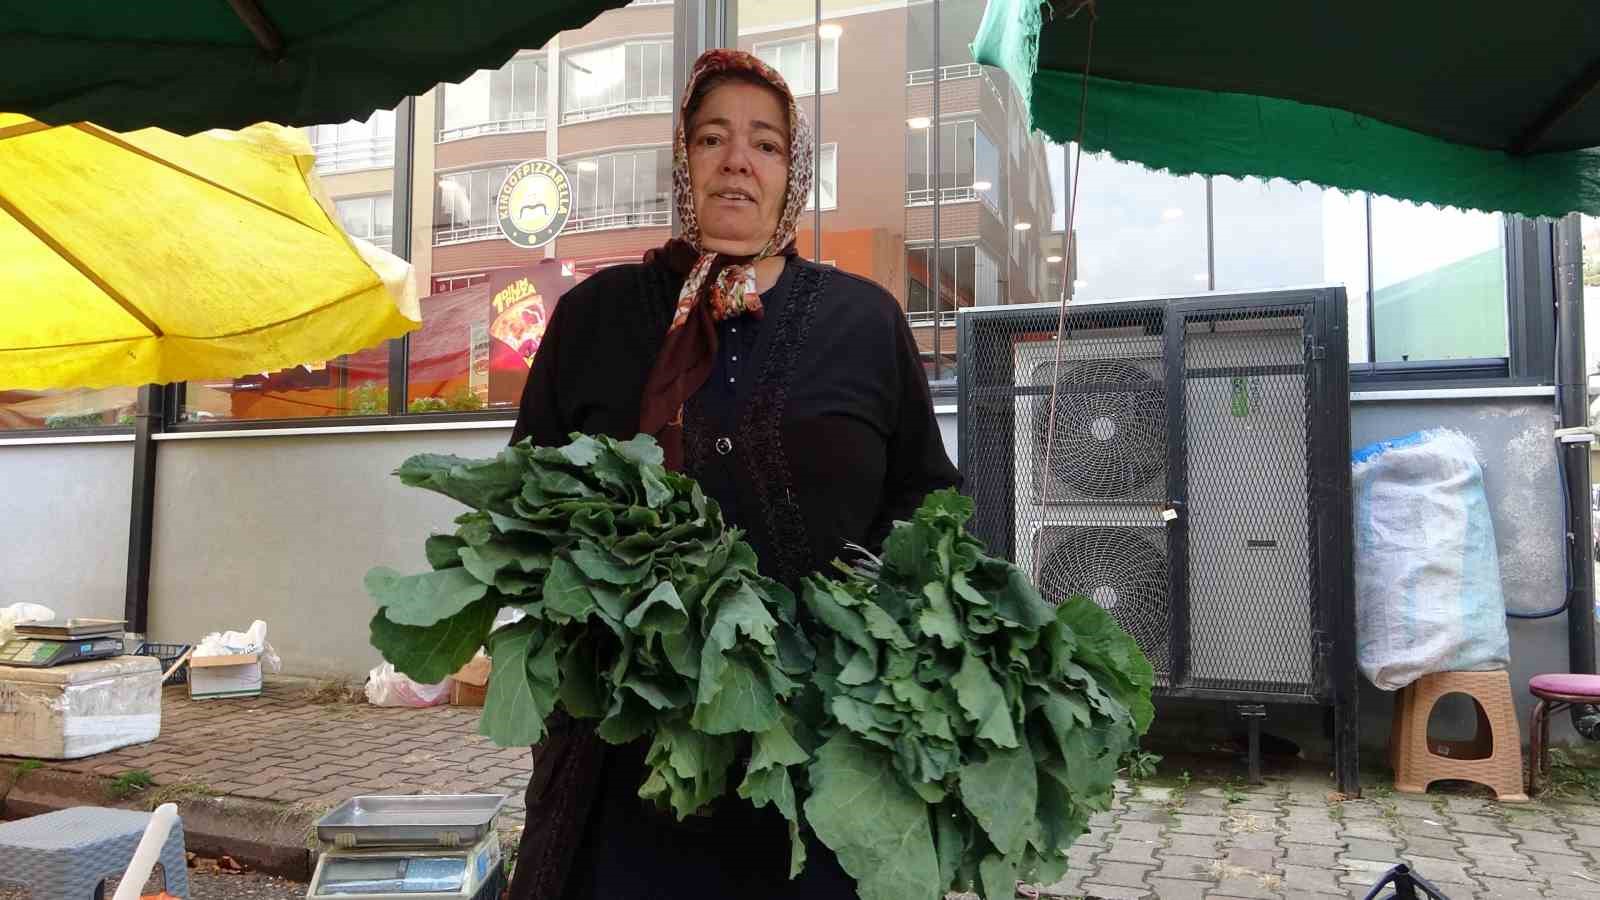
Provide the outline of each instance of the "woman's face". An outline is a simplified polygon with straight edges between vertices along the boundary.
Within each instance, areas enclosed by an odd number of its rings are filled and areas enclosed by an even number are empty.
[[[758,253],[774,234],[786,200],[790,139],[787,113],[776,90],[741,81],[731,81],[714,87],[701,101],[691,118],[687,137],[691,188],[704,250],[743,256]]]

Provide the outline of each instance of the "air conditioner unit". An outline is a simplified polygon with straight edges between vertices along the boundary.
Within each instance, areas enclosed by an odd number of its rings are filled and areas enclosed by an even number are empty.
[[[1028,414],[1017,419],[1015,446],[1028,452],[1018,454],[1019,477],[1037,503],[1162,500],[1166,495],[1167,416],[1165,366],[1161,337],[1115,337],[1122,329],[1102,329],[1103,333],[1076,334],[1061,342],[1059,358],[1055,339],[1017,345],[1016,366],[1020,379],[1036,390],[1027,403]],[[1044,464],[1047,449],[1051,458],[1048,472]]]
[[[965,489],[975,501],[974,534],[1027,571],[1050,603],[1080,594],[1100,604],[1136,641],[1155,667],[1161,695],[1252,703],[1308,703],[1333,707],[1337,719],[1341,780],[1354,785],[1354,648],[1350,553],[1348,365],[1342,287],[1069,305],[1065,316],[1055,304],[963,310],[959,315],[959,442]]]
[[[1062,340],[1032,340],[1015,344],[1016,378],[1028,388],[1014,423],[1017,483],[1027,501],[1016,504],[1017,563],[1034,578],[1047,602],[1057,603],[1075,594],[1087,595],[1109,611],[1136,640],[1155,666],[1158,678],[1165,682],[1170,631],[1166,531],[1161,515],[1168,488],[1166,378],[1162,336],[1147,334],[1161,319],[1134,315],[1089,321]],[[1096,553],[1080,552],[1091,545]]]

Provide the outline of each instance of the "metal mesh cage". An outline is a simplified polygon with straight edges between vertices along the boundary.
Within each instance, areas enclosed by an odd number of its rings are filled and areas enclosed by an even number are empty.
[[[1259,309],[1190,315],[1183,320],[1183,441],[1186,464],[1189,675],[1195,685],[1268,694],[1311,694],[1317,689],[1313,660],[1320,613],[1313,586],[1309,419],[1308,343],[1303,309]]]
[[[960,314],[959,447],[966,492],[975,500],[974,533],[1029,574],[1049,603],[1083,594],[1106,609],[1145,651],[1165,692],[1184,696],[1329,701],[1334,695],[1327,662],[1334,637],[1351,642],[1347,587],[1337,558],[1348,551],[1347,461],[1348,399],[1345,360],[1322,355],[1321,346],[1342,347],[1343,290],[1315,289],[1115,303],[1073,304],[1057,341],[1060,310],[1055,305],[985,308]]]

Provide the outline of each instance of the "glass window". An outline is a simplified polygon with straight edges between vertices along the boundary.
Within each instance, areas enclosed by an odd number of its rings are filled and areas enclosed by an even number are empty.
[[[368,241],[384,249],[390,249],[393,222],[392,209],[392,193],[372,196],[342,198],[336,201],[336,207],[342,226],[351,235]]]
[[[980,199],[998,213],[998,157],[992,142],[975,121],[944,122],[939,129],[940,138],[937,186],[942,189],[941,202],[959,202]],[[917,118],[907,132],[907,204],[932,204],[935,184],[929,183],[933,167],[930,139],[932,130]]]
[[[606,11],[581,28],[562,32],[545,48],[526,48],[512,61],[509,91],[484,88],[484,96],[511,100],[511,120],[533,124],[507,128],[494,140],[450,140],[419,151],[411,255],[421,288],[422,327],[410,335],[405,406],[411,414],[489,409],[513,416],[549,319],[567,290],[600,267],[635,262],[666,241],[670,233],[674,6],[669,2],[646,2]],[[566,175],[573,208],[555,240],[534,250],[513,245],[501,235],[494,207],[507,170],[525,160],[557,159]],[[453,102],[453,85],[419,97],[419,110]],[[560,82],[553,107],[551,80],[558,72]]]
[[[579,233],[597,230],[646,226],[666,226],[670,224],[670,199],[666,192],[658,189],[657,174],[663,158],[670,160],[670,148],[660,147],[563,161],[562,165],[574,182],[574,217],[569,221],[563,233]]]
[[[561,85],[563,122],[575,122],[621,115],[648,113],[672,113],[672,45],[669,40],[617,44],[596,49],[579,50],[562,56],[563,74]]]
[[[1044,142],[1016,125],[1022,97],[1001,71],[974,65],[968,49],[984,12],[984,0],[941,0],[939,28],[934,29],[932,4],[868,4],[823,0],[819,18],[807,7],[764,0],[738,0],[739,45],[776,66],[803,99],[801,106],[819,124],[818,179],[824,213],[806,217],[799,236],[800,252],[872,280],[891,292],[906,308],[930,378],[941,379],[954,375],[956,307],[1038,300],[1040,251],[1055,202],[1041,152]],[[937,314],[929,272],[939,260],[942,314]],[[839,53],[847,39],[869,47],[867,52]],[[1025,232],[1012,232],[1016,221],[1040,226]],[[881,152],[904,141],[905,155]],[[823,77],[817,83],[818,47]]]
[[[0,432],[13,430],[90,428],[134,425],[137,388],[120,388],[32,391],[26,390],[0,390]]]
[[[500,237],[498,221],[494,211],[495,197],[511,165],[499,165],[483,169],[455,172],[439,175],[436,187],[436,205],[434,225],[434,243],[438,245]]]
[[[999,267],[993,256],[981,247],[975,249],[974,287],[976,306],[990,306],[999,303],[998,283],[999,279]]]
[[[1293,184],[1280,179],[1267,182],[1253,178],[1238,180],[1222,177],[1212,179],[1215,285],[1218,290],[1252,290],[1327,283],[1344,284],[1347,292],[1351,362],[1367,362],[1367,236],[1365,195]]]
[[[753,53],[778,70],[795,96],[814,94],[816,78],[815,40],[811,38],[797,38],[789,40],[755,43]],[[822,88],[824,92],[838,91],[838,38],[823,37]]]
[[[231,379],[189,382],[179,386],[174,418],[181,423],[261,419],[316,418],[353,415],[384,415],[388,413],[388,343],[330,360],[310,360],[281,370],[257,372]],[[395,142],[394,112],[384,109],[361,121],[313,126],[306,130],[318,154],[316,169],[322,176],[322,186],[334,204],[333,213],[347,232],[386,250],[392,246],[393,212],[392,195]]]
[[[1508,357],[1509,351],[1506,264],[1503,218],[1499,215],[1417,205],[1384,197],[1373,197],[1371,205],[1373,290],[1372,331],[1373,362],[1381,362]]]
[[[1072,291],[1074,298],[1101,300],[1169,294],[1189,294],[1209,288],[1206,188],[1204,178],[1175,176],[1116,161],[1105,155],[1084,155],[1080,158],[1079,207],[1073,222],[1077,266]]]
[[[380,110],[364,121],[351,121],[339,124],[313,126],[306,131],[317,157],[315,169],[321,174],[391,167],[393,162],[395,132],[393,110]]]
[[[994,260],[985,252],[970,244],[939,247],[940,310],[947,312],[977,305],[991,305],[994,301],[993,288]],[[913,247],[907,249],[908,293],[908,312],[913,323],[932,321],[932,292],[927,288],[932,278],[933,249],[929,247]],[[980,274],[991,278],[990,284],[979,285]]]
[[[548,82],[546,63],[542,56],[523,55],[515,58],[498,70],[481,70],[459,84],[442,86],[439,91],[439,129],[437,140],[441,142],[491,133],[544,129]]]
[[[414,98],[418,129],[412,151],[410,234],[391,234],[395,116],[384,110],[364,121],[310,128],[324,185],[346,230],[408,251],[421,297],[422,326],[404,339],[408,345],[405,381],[390,385],[388,344],[342,358],[228,381],[186,385],[181,416],[185,421],[388,413],[391,388],[405,394],[404,410],[415,413],[497,409],[513,414],[550,315],[567,289],[602,267],[636,261],[669,238],[671,159],[672,117],[673,3],[647,0],[602,13],[584,27],[563,32],[545,48],[526,48],[498,69],[476,72],[458,84],[441,85]],[[559,146],[574,204],[566,225],[551,242],[534,250],[512,245],[501,236],[494,207],[507,171],[528,159],[555,158]],[[555,73],[560,73],[559,95],[552,97]]]
[[[907,203],[915,202],[927,195],[930,186],[929,179],[930,158],[928,137],[930,129],[925,125],[921,127],[914,127],[907,131]]]
[[[823,210],[829,210],[837,208],[837,167],[838,145],[830,143],[822,146],[817,158],[816,175],[817,190],[805,206],[808,211],[816,208],[816,193],[820,192]]]
[[[1584,302],[1585,318],[1585,341],[1587,361],[1586,369],[1592,382],[1600,371],[1600,219],[1583,215],[1581,219]]]

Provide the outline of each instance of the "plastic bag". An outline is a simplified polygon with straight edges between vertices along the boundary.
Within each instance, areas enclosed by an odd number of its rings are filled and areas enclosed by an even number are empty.
[[[434,685],[423,685],[396,671],[391,663],[383,663],[370,671],[365,687],[365,694],[370,704],[385,707],[427,707],[448,703],[450,694],[450,679]]]
[[[1438,428],[1363,447],[1353,454],[1352,484],[1355,526],[1355,570],[1358,661],[1365,676],[1382,690],[1398,690],[1430,672],[1499,670],[1508,666],[1510,650],[1493,524],[1483,482],[1483,474],[1470,439],[1458,432]]]
[[[35,603],[20,602],[4,607],[0,607],[0,644],[4,644],[14,636],[15,625],[33,623],[46,623],[53,620],[55,614],[52,609]]]
[[[233,631],[208,633],[199,643],[193,653],[195,657],[259,654],[262,670],[276,674],[281,671],[281,660],[265,637],[267,626],[263,620],[255,620],[246,632]]]

